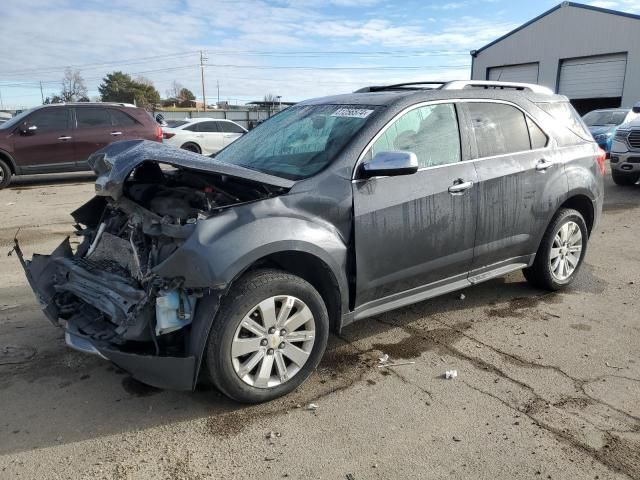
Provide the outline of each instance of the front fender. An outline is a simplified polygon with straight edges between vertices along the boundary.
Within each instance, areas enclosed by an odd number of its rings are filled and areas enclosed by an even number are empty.
[[[290,251],[304,252],[315,256],[329,267],[339,285],[344,304],[348,296],[346,275],[347,255],[347,246],[335,228],[320,219],[316,222],[289,209],[279,197],[230,209],[214,217],[200,221],[195,231],[177,251],[153,270],[162,278],[184,277],[186,288],[208,288],[216,290],[224,289],[236,278],[257,261],[271,254]],[[272,215],[273,211],[278,211],[278,215]]]

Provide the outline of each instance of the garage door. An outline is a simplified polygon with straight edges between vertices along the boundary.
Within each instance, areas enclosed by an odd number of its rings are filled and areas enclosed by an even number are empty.
[[[614,54],[563,60],[560,67],[559,93],[567,96],[571,99],[582,99],[604,97],[609,98],[622,97],[627,58],[626,54]]]
[[[538,83],[538,63],[528,63],[530,64],[513,65],[488,68],[488,80],[497,81],[517,82],[528,83]]]

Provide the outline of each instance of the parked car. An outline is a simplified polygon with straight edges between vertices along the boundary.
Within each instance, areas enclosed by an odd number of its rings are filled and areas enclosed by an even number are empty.
[[[9,186],[13,175],[20,175],[89,170],[87,159],[92,153],[117,140],[131,139],[162,140],[162,130],[145,110],[128,104],[118,103],[96,103],[85,102],[45,105],[25,111],[0,125],[0,189]]]
[[[640,116],[640,103],[630,109],[619,108],[615,109],[603,109],[591,111],[584,116],[583,119],[589,130],[598,144],[605,152],[610,153],[613,139],[617,127],[623,124],[631,121]]]
[[[194,119],[186,119],[182,121],[167,121],[168,126],[163,128],[163,142],[189,151],[206,155],[214,154],[221,150],[248,131],[233,121],[228,120],[208,118],[196,118]]]
[[[107,358],[141,381],[160,388],[192,389],[205,371],[224,394],[241,402],[261,402],[286,394],[301,384],[320,363],[330,331],[339,331],[351,323],[522,269],[527,280],[538,288],[560,290],[574,281],[584,260],[589,237],[602,211],[605,157],[566,98],[537,85],[463,81],[434,86],[416,85],[366,88],[356,93],[304,101],[269,119],[212,158],[148,142],[118,142],[94,154],[89,161],[97,174],[96,196],[73,213],[82,242],[74,251],[67,238],[52,255],[36,255],[26,262],[16,240],[15,249],[48,319],[64,328],[69,346]]]
[[[622,186],[629,186],[637,183],[640,178],[640,118],[637,119],[618,128],[615,134],[612,146],[610,161],[612,178],[615,183]]]

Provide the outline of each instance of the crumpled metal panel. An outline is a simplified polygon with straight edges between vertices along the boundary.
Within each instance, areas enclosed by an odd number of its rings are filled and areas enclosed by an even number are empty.
[[[139,165],[146,161],[155,161],[179,167],[183,167],[240,178],[265,184],[288,189],[295,185],[293,181],[222,162],[213,158],[179,149],[156,142],[144,140],[133,140],[112,143],[91,155],[87,162],[98,176],[95,186],[97,195],[104,196],[109,196],[117,200],[122,196],[124,183],[131,172]]]

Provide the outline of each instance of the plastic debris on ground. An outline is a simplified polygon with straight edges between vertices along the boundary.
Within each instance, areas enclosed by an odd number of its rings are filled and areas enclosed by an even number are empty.
[[[314,403],[309,403],[305,408],[305,410],[311,411],[315,411],[314,412],[319,408],[318,405]]]
[[[445,379],[455,379],[457,376],[458,375],[457,370],[449,370],[445,372]]]

